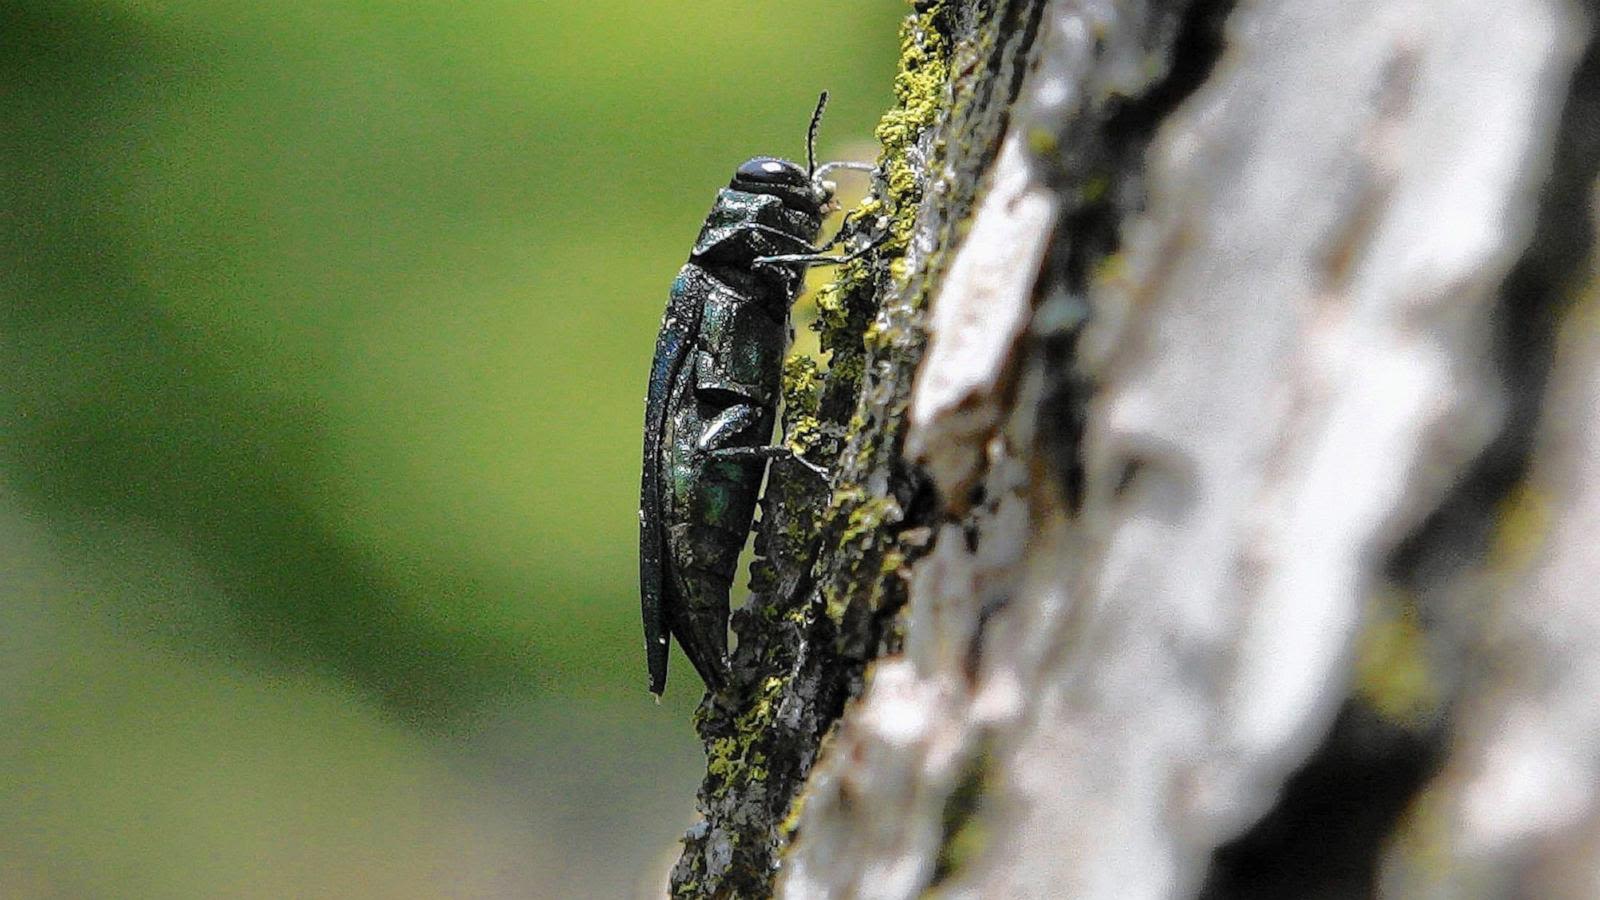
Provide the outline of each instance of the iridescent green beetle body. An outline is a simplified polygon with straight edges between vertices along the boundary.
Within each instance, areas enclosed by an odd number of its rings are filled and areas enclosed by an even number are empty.
[[[779,401],[783,358],[791,337],[788,312],[802,289],[807,266],[848,261],[871,249],[875,241],[846,256],[827,256],[813,245],[833,204],[834,186],[822,177],[832,168],[872,171],[869,164],[844,162],[815,166],[815,134],[828,95],[822,93],[807,135],[807,167],[773,157],[756,157],[740,165],[728,187],[720,191],[687,262],[674,281],[655,348],[646,404],[640,519],[641,596],[650,691],[659,695],[665,687],[670,637],[677,640],[709,689],[719,693],[728,682],[727,639],[730,588],[750,529],[767,460],[793,454],[769,445]],[[855,234],[843,227],[829,246]]]
[[[806,262],[768,260],[811,252],[832,194],[796,163],[759,157],[741,165],[729,187],[720,191],[687,263],[675,278],[656,346],[647,401],[641,498],[641,589],[650,691],[659,694],[665,686],[669,634],[676,638],[708,687],[717,692],[726,682],[728,599],[738,560],[750,529],[767,458],[779,396],[783,357],[790,339],[789,310],[803,286]]]

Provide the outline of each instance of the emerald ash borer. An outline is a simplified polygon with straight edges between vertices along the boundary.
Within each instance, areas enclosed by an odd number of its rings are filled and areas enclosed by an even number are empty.
[[[659,696],[666,685],[670,636],[676,639],[710,691],[720,692],[728,683],[727,639],[730,589],[752,521],[767,461],[790,451],[769,445],[779,400],[782,363],[791,335],[789,309],[801,291],[807,266],[852,258],[822,255],[838,238],[821,248],[815,246],[825,215],[834,208],[834,186],[823,177],[835,168],[872,169],[863,163],[815,164],[815,135],[828,94],[822,93],[807,132],[807,167],[776,157],[755,157],[741,164],[718,195],[685,264],[673,281],[654,351],[646,402],[640,511],[641,595],[649,690]]]

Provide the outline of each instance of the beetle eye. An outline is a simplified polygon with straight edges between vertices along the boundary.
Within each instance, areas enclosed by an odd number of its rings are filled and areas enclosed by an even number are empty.
[[[766,157],[759,157],[744,162],[736,171],[735,180],[747,183],[801,187],[807,186],[809,182],[807,175],[799,166],[786,160]]]

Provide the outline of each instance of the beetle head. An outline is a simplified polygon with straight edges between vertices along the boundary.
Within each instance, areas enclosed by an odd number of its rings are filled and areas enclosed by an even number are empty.
[[[833,184],[814,178],[802,167],[791,161],[770,157],[755,157],[739,166],[730,184],[731,189],[752,193],[770,194],[779,197],[788,207],[818,216],[825,212],[833,197]]]
[[[822,178],[815,161],[816,134],[829,96],[824,90],[819,97],[807,130],[807,166],[803,169],[795,163],[774,157],[756,157],[747,161],[738,168],[730,185],[732,189],[755,193],[763,193],[778,196],[786,206],[819,217],[831,211],[836,185]]]

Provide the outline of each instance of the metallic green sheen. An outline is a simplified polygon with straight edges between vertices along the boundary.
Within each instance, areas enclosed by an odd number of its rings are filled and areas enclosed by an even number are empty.
[[[811,201],[726,188],[720,192],[687,262],[674,281],[658,338],[647,397],[641,502],[641,592],[651,691],[659,694],[665,685],[668,633],[678,641],[710,690],[719,690],[726,683],[729,592],[754,515],[766,459],[727,460],[714,455],[717,451],[766,448],[773,432],[784,356],[790,338],[789,309],[803,285],[803,263],[754,263],[758,257],[808,252],[821,229],[820,200]]]

